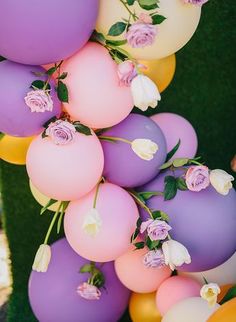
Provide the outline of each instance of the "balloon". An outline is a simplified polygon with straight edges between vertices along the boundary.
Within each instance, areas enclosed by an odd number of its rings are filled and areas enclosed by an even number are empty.
[[[147,67],[146,68],[142,70],[144,74],[153,80],[156,84],[160,93],[162,92],[168,87],[172,80],[175,72],[176,64],[176,59],[174,54],[172,55],[158,60],[140,61],[140,63]]]
[[[8,135],[4,135],[2,139],[0,139],[0,158],[10,163],[20,165],[24,165],[26,162],[26,155],[28,148],[30,144],[33,139],[33,137],[24,137],[26,138],[13,137]]]
[[[65,80],[69,90],[69,104],[64,104],[66,109],[73,119],[78,119],[83,123],[93,128],[103,128],[112,126],[123,120],[131,111],[133,107],[133,99],[131,93],[130,87],[120,86],[117,71],[117,64],[114,62],[109,53],[103,46],[95,43],[88,43],[83,49],[65,62],[62,66],[62,71],[68,72],[68,76]]]
[[[29,177],[35,187],[42,193],[50,198],[58,200],[74,200],[79,198],[92,190],[99,180],[103,170],[104,159],[102,149],[99,141],[95,134],[88,136],[77,132],[73,141],[65,145],[56,145],[49,137],[43,138],[39,136],[31,143],[27,155],[27,160],[26,164]]]
[[[193,278],[197,280],[202,283],[203,281],[203,275],[207,280],[209,282],[214,282],[218,284],[218,285],[229,284],[236,284],[236,276],[235,272],[236,262],[236,253],[234,253],[229,259],[222,264],[221,265],[209,270],[200,272],[180,272],[178,273],[184,276],[188,276]]]
[[[217,298],[217,302],[220,303],[221,301],[225,296],[229,290],[231,288],[235,285],[233,284],[228,284],[224,285],[220,285],[220,291],[222,291],[218,294]]]
[[[126,143],[120,142],[113,143],[105,141],[102,141],[102,148],[103,146],[105,160],[104,175],[109,181],[122,186],[129,187],[134,187],[146,183],[156,176],[159,171],[158,168],[164,163],[166,156],[166,144],[164,136],[159,127],[148,117],[136,114],[131,114],[122,122],[102,134],[104,136],[113,136],[127,139],[131,141],[135,139],[149,139],[156,143],[159,148],[153,159],[149,161],[142,159],[134,153],[130,145]]]
[[[147,205],[152,209],[158,209],[164,211],[169,215],[170,219],[169,223],[172,228],[170,235],[174,239],[182,243],[189,251],[192,260],[191,264],[185,264],[178,268],[180,271],[201,271],[210,269],[218,266],[230,258],[234,253],[236,249],[236,236],[235,232],[236,224],[236,219],[235,215],[236,207],[236,193],[234,189],[230,190],[228,195],[224,196],[220,194],[211,186],[199,192],[185,191],[178,191],[174,199],[168,201],[164,201],[163,197],[153,197],[147,201]],[[168,172],[157,177],[153,181],[142,187],[142,191],[163,191],[165,176],[172,173]]]
[[[76,291],[77,287],[88,279],[88,273],[79,273],[80,267],[89,262],[76,254],[70,247],[65,239],[61,239],[52,245],[52,258],[48,269],[46,273],[40,273],[32,271],[29,282],[29,297],[31,306],[35,315],[40,322],[117,322],[128,304],[130,293],[119,281],[115,273],[113,262],[106,263],[100,267],[105,277],[105,289],[101,289],[102,294],[99,300],[86,300],[79,296]],[[98,268],[101,265],[97,264]]]
[[[143,257],[148,251],[146,248],[137,250],[136,251],[133,245],[127,252],[115,260],[115,269],[118,276],[121,282],[128,288],[134,292],[141,293],[149,293],[155,291],[164,280],[168,278],[171,274],[169,267],[165,266],[161,268],[150,268],[145,266],[143,262]]]
[[[29,183],[31,191],[32,194],[35,199],[42,207],[46,206],[50,199],[50,198],[41,193],[32,183],[30,180]],[[58,201],[51,205],[48,209],[51,211],[52,211],[56,212],[60,204],[60,201]]]
[[[158,59],[171,55],[183,47],[190,39],[194,33],[199,23],[201,12],[201,7],[196,5],[186,4],[179,0],[160,0],[158,14],[162,15],[167,18],[166,20],[157,26],[157,34],[156,39],[153,45],[142,48],[133,48],[128,45],[122,47],[130,53],[134,58],[147,60]],[[129,19],[129,14],[120,1],[114,0],[100,0],[100,8],[96,28],[95,29],[107,36],[108,31],[113,24],[120,21],[124,18]],[[140,8],[137,3],[131,8],[138,15],[142,12],[151,13],[154,11],[146,11]],[[110,39],[124,39],[124,33],[119,37],[113,37]]]
[[[233,299],[227,302],[220,307],[219,307],[217,311],[216,311],[211,315],[207,321],[208,322],[235,322],[236,320],[236,298]]]
[[[163,317],[171,308],[174,305],[182,300],[190,297],[199,296],[200,294],[201,285],[193,279],[179,276],[173,276],[164,281],[160,286],[157,291],[156,296],[156,304],[159,311]]]
[[[6,0],[1,4],[0,21],[0,51],[2,55],[10,60],[24,64],[38,65],[55,62],[67,58],[82,47],[88,40],[93,30],[97,16],[98,10],[98,0],[86,0],[86,6],[83,0],[60,0],[59,4],[57,0],[43,0],[33,5],[30,0],[23,0],[19,2],[12,0],[8,1]],[[43,17],[42,21],[36,20],[36,17]]]
[[[50,94],[53,100],[53,111],[37,112],[31,112],[30,108],[25,103],[24,98],[30,90],[30,86],[33,81],[40,78],[31,73],[34,72],[44,72],[43,68],[39,66],[29,66],[18,64],[8,61],[4,61],[0,63],[0,81],[1,85],[0,90],[0,132],[2,132],[14,136],[22,136],[20,137],[31,136],[37,134],[43,130],[43,124],[53,117],[59,115],[61,110],[60,103],[58,99],[54,88],[55,86],[53,81],[50,82],[51,88]]]
[[[179,115],[172,113],[158,113],[151,117],[154,122],[160,127],[165,137],[167,145],[167,152],[171,151],[176,145],[180,138],[181,142],[179,148],[171,160],[177,158],[194,158],[196,154],[198,146],[198,141],[196,133],[193,127],[186,119]]]
[[[70,203],[66,211],[64,222],[65,235],[72,248],[80,255],[90,260],[104,262],[113,260],[122,254],[126,252],[130,244],[130,238],[135,229],[138,216],[138,210],[134,201],[130,195],[123,189],[118,186],[108,183],[104,183],[99,186],[96,208],[101,218],[101,227],[98,233],[94,236],[89,235],[83,228],[83,224],[85,217],[92,208],[95,196],[95,189],[81,199]]]
[[[142,294],[138,293],[132,293],[129,304],[129,311],[131,318],[133,322],[161,322],[162,317],[156,307],[155,300],[155,292],[151,293]]]
[[[208,302],[205,300],[199,297],[191,297],[179,302],[172,307],[165,315],[162,320],[162,322],[206,322],[209,316],[220,307],[218,303],[213,307],[209,307]]]

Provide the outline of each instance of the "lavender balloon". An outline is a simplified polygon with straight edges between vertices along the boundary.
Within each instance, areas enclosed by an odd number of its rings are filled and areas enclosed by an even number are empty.
[[[31,112],[31,109],[26,104],[24,98],[30,90],[30,86],[33,81],[37,79],[47,80],[45,78],[35,76],[32,72],[45,72],[41,66],[31,66],[23,65],[7,61],[0,62],[0,132],[2,132],[10,135],[23,137],[38,134],[43,128],[44,123],[54,116],[59,115],[61,110],[61,105],[58,99],[54,88],[56,84],[52,81],[50,82],[51,90],[50,94],[53,101],[53,107],[52,111],[38,112]]]
[[[79,270],[81,266],[89,262],[74,252],[65,239],[61,239],[52,245],[52,258],[47,273],[42,273],[32,272],[29,281],[29,296],[32,309],[37,318],[41,322],[114,322],[118,321],[128,304],[130,291],[123,286],[116,275],[113,262],[108,262],[102,265],[100,269],[104,273],[106,280],[105,286],[107,290],[101,289],[102,294],[99,300],[88,300],[84,299],[77,294],[76,290],[79,285],[87,280],[89,274],[85,273],[81,274]]]
[[[104,136],[118,137],[130,140],[131,141],[135,139],[150,139],[158,145],[158,150],[153,159],[149,161],[141,159],[134,153],[129,144],[121,142],[111,143],[106,141],[102,141],[102,145],[103,147],[105,160],[104,175],[108,181],[124,187],[133,187],[141,185],[149,181],[158,174],[160,165],[164,163],[166,156],[166,142],[163,134],[157,124],[148,117],[136,114],[130,114],[127,118],[120,123],[116,125],[111,129],[102,134]]]
[[[23,0],[19,1],[11,0],[1,0],[0,21],[0,54],[10,60],[25,64],[38,65],[56,62],[64,59],[70,56],[82,47],[88,40],[94,28],[98,11],[99,0],[37,0],[33,2],[30,0]]]
[[[231,189],[228,195],[224,196],[216,192],[211,185],[208,188],[199,192],[183,191],[178,191],[174,199],[166,201],[161,197],[153,197],[147,201],[147,205],[152,209],[161,210],[165,211],[169,216],[172,229],[170,232],[171,237],[186,246],[191,256],[192,260],[191,264],[181,266],[179,269],[183,271],[195,272],[207,270],[214,268],[220,265],[230,258],[236,250],[236,193],[234,189]],[[171,174],[167,172],[158,176],[152,181],[141,188],[142,191],[163,191],[164,181],[164,177]],[[147,215],[141,210],[142,218],[145,219]]]

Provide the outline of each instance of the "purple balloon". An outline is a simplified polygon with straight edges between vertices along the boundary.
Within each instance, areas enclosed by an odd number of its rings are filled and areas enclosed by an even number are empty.
[[[228,195],[224,196],[216,192],[212,185],[207,188],[199,192],[183,191],[178,191],[176,196],[172,200],[166,201],[160,196],[151,198],[147,202],[148,207],[154,210],[162,210],[168,214],[170,219],[169,223],[172,228],[170,232],[171,237],[186,246],[191,256],[192,260],[191,264],[185,264],[177,269],[184,271],[195,272],[208,270],[217,267],[229,259],[233,255],[236,250],[236,193],[234,189],[231,189]],[[164,183],[164,177],[171,174],[167,172],[158,176],[152,181],[141,188],[142,191],[163,191]],[[141,210],[142,219],[147,218],[146,214]]]
[[[33,2],[30,0],[2,0],[0,14],[0,54],[10,60],[24,64],[39,65],[56,62],[67,58],[81,48],[88,40],[94,28],[98,12],[99,0],[37,0]]]
[[[113,136],[127,139],[131,141],[135,139],[149,139],[158,144],[159,148],[153,159],[149,161],[143,160],[134,153],[130,145],[122,142],[112,143],[106,141],[102,141],[105,159],[104,174],[107,180],[115,184],[126,187],[133,187],[141,185],[149,181],[159,173],[159,167],[164,163],[166,156],[166,142],[163,134],[158,125],[148,117],[136,114],[130,114],[127,118],[107,131],[102,134],[104,136]]]
[[[79,285],[87,280],[89,275],[86,273],[79,273],[80,267],[89,262],[74,252],[65,239],[61,239],[52,245],[52,257],[47,273],[39,273],[32,271],[29,282],[29,297],[32,309],[37,318],[41,322],[117,322],[128,305],[130,295],[130,291],[122,285],[115,273],[113,262],[108,262],[103,264],[100,269],[104,273],[106,281],[105,284],[106,289],[101,289],[102,294],[99,300],[88,300],[84,299],[77,294],[76,290]]]
[[[58,99],[54,88],[55,86],[54,80],[50,82],[51,88],[50,94],[54,103],[52,111],[38,112],[31,112],[30,108],[25,103],[24,98],[30,90],[30,86],[33,81],[39,79],[46,80],[46,77],[37,77],[31,72],[46,72],[41,66],[31,66],[23,65],[8,61],[4,61],[0,63],[0,131],[9,135],[23,137],[37,134],[43,130],[43,124],[51,118],[60,114],[61,110],[61,104]]]

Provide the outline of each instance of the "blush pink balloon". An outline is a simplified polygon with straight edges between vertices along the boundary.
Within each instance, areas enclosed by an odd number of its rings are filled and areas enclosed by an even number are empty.
[[[181,143],[179,148],[175,154],[172,159],[185,157],[187,158],[191,158],[195,157],[197,151],[198,145],[198,141],[196,133],[193,127],[188,120],[179,115],[172,113],[159,113],[151,117],[161,129],[164,134],[166,140],[167,146],[167,152],[171,151],[177,143],[180,138]]]
[[[103,46],[95,43],[87,43],[84,48],[63,63],[62,71],[69,73],[64,81],[69,89],[69,104],[66,103],[64,106],[73,119],[79,120],[83,123],[93,128],[103,128],[112,126],[120,122],[128,116],[133,107],[133,101],[130,88],[119,84],[119,79],[117,73],[117,65],[108,52]]]
[[[26,164],[29,177],[35,187],[46,196],[58,200],[74,200],[79,198],[93,189],[99,180],[102,174],[104,162],[104,158],[101,145],[95,134],[88,136],[78,133],[76,133],[73,141],[65,145],[56,145],[49,137],[43,138],[40,136],[33,140],[28,150]]]
[[[193,279],[179,276],[174,276],[165,280],[160,286],[157,291],[156,296],[156,304],[158,309],[162,316],[165,315],[168,310],[174,305],[184,299],[191,297],[200,296],[201,285]]]
[[[158,288],[161,283],[171,275],[171,271],[169,267],[165,266],[161,268],[147,268],[143,263],[143,257],[148,251],[147,249],[143,249],[135,250],[134,245],[124,254],[115,260],[115,266],[116,272],[120,280],[126,287],[134,292],[141,293],[149,293],[154,291]]]
[[[72,248],[81,256],[92,261],[105,262],[113,260],[126,252],[130,245],[130,238],[135,229],[136,223],[138,216],[138,209],[132,197],[123,189],[116,185],[109,183],[103,183],[105,184],[100,184],[97,198],[96,207],[101,219],[101,227],[95,236],[91,236],[83,229],[83,225],[85,218],[89,211],[93,208],[93,204],[95,196],[95,189],[85,196],[77,201],[74,201],[70,203],[66,211],[64,222],[65,235]]]

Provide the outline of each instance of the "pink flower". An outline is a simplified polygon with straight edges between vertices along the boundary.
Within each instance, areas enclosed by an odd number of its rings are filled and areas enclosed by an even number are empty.
[[[129,27],[128,31],[126,34],[126,38],[129,45],[134,48],[141,48],[152,45],[155,40],[155,38],[157,34],[157,27],[151,24],[144,23],[137,21]]]
[[[53,109],[53,102],[49,92],[44,90],[39,89],[37,90],[33,90],[29,91],[24,99],[27,106],[30,108],[31,112],[39,112],[52,111]]]
[[[141,224],[140,231],[140,233],[144,233],[142,232],[147,231],[149,237],[152,241],[161,240],[165,240],[168,235],[168,231],[172,229],[171,226],[170,226],[164,221],[156,219],[155,220],[151,219],[149,219]]]
[[[130,86],[131,82],[133,79],[133,78],[137,76],[137,73],[135,65],[132,61],[128,60],[126,60],[118,65],[118,67],[117,72],[120,80],[120,84],[127,86]]]
[[[185,176],[187,188],[191,191],[199,192],[200,191],[208,187],[210,183],[209,175],[209,171],[208,167],[204,166],[191,166],[188,170]]]
[[[152,24],[152,20],[151,16],[145,13],[141,13],[139,16],[138,22],[140,23],[151,24]]]
[[[77,293],[82,297],[87,300],[99,300],[101,295],[101,293],[99,289],[95,286],[85,282],[83,284],[79,285],[77,289]]]
[[[159,268],[164,266],[165,265],[165,261],[163,253],[160,249],[156,250],[153,250],[146,253],[143,259],[143,262],[145,266],[150,268],[150,267],[154,268],[155,267],[159,267]]]
[[[184,3],[187,3],[201,6],[207,2],[209,1],[207,0],[183,0]]]
[[[73,141],[76,131],[75,127],[70,123],[66,121],[60,120],[55,121],[57,122],[50,123],[47,129],[46,130],[46,135],[50,137],[56,145],[63,145],[67,144],[72,141]]]

